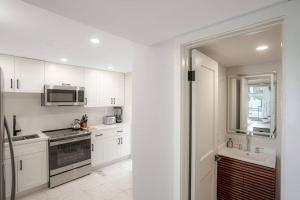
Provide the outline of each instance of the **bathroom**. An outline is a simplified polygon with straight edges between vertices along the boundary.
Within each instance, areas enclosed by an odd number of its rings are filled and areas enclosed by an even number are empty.
[[[192,161],[190,166],[192,172],[189,178],[191,190],[191,194],[194,199],[209,199],[216,195],[218,200],[239,199],[279,199],[280,195],[281,143],[281,127],[282,121],[281,117],[282,89],[282,24],[277,22],[241,31],[235,34],[229,34],[216,39],[208,40],[190,49],[191,61],[192,66],[189,71],[194,73],[193,78],[197,80],[191,83],[191,91],[192,106],[191,112],[192,124],[190,133],[192,140],[190,144]],[[255,175],[263,177],[260,182]],[[216,163],[211,161],[214,156]],[[195,188],[203,188],[198,190]]]

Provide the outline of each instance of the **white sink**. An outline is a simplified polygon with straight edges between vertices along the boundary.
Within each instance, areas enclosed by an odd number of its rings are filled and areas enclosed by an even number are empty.
[[[241,150],[233,148],[222,148],[218,154],[219,155],[228,157],[243,161],[255,164],[261,165],[266,167],[275,168],[276,164],[276,154],[266,153],[260,153],[248,152]]]

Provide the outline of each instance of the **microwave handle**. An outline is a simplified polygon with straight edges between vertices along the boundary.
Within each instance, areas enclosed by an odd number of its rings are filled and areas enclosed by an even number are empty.
[[[67,83],[62,83],[62,86],[71,86],[71,84]]]

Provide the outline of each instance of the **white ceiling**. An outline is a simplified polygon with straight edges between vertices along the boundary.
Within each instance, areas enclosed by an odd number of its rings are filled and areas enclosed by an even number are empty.
[[[113,66],[113,71],[129,72],[132,68],[132,61],[134,54],[134,41],[146,44],[153,44],[205,26],[217,22],[255,10],[283,0],[226,0],[226,4],[221,0],[116,0],[44,0],[25,0],[31,3],[37,4],[45,9],[33,5],[20,0],[0,0],[0,53],[39,59],[55,62],[60,62],[60,58],[66,57],[69,64],[104,69]],[[92,45],[89,41],[91,37],[98,37],[101,41],[101,45]]]
[[[81,22],[116,35],[126,38],[133,41],[149,45],[173,38],[173,37],[234,17],[259,9],[284,0],[193,0],[75,0],[23,0],[25,1],[58,14]]]
[[[220,63],[221,65],[226,67],[241,66],[260,64],[277,61],[281,61],[281,56],[282,50],[281,46],[282,32],[281,25],[277,25],[269,28],[240,35],[224,39],[214,41],[201,46],[198,50]],[[269,49],[260,52],[256,51],[256,47],[260,46],[265,45],[269,46]]]
[[[0,53],[20,56],[56,62],[60,62],[60,58],[66,57],[68,60],[67,64],[105,69],[112,65],[114,71],[126,72],[131,71],[132,66],[133,48],[133,43],[128,40],[108,33],[61,16],[29,4],[19,0],[0,0]],[[89,42],[91,37],[98,37],[101,41],[101,45],[94,45]]]

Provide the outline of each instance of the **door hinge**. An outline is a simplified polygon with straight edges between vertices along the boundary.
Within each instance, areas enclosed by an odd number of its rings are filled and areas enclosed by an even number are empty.
[[[217,155],[215,155],[215,161],[218,162],[221,160],[221,156]]]
[[[188,81],[195,81],[195,71],[191,70],[192,71],[188,71]]]

